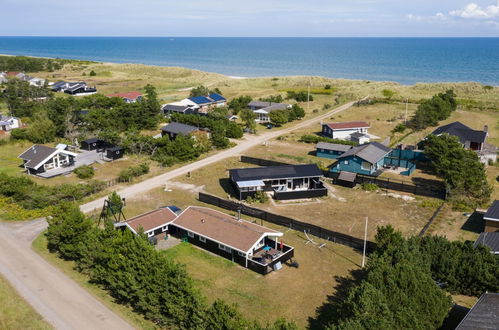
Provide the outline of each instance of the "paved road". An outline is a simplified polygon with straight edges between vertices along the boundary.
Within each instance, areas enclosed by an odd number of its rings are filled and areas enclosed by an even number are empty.
[[[248,136],[244,139],[238,142],[237,146],[218,153],[214,155],[186,165],[176,169],[124,188],[118,191],[119,196],[127,199],[146,192],[152,189],[163,186],[166,182],[176,177],[180,176],[209,165],[224,159],[238,155],[245,151],[266,141],[291,132],[311,125],[328,118],[332,115],[343,111],[351,107],[356,102],[350,102],[317,117],[301,122],[296,125],[285,129],[268,132],[260,135]],[[81,212],[88,213],[102,208],[106,196],[88,203],[80,206]]]
[[[0,222],[0,271],[14,287],[48,322],[58,329],[133,329],[129,324],[115,314],[76,283],[59,270],[48,263],[31,249],[31,242],[48,226],[45,220],[36,220],[31,222],[14,223]]]

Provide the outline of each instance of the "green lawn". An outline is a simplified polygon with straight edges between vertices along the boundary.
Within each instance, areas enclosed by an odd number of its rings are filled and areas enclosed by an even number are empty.
[[[94,284],[89,283],[89,277],[79,272],[74,269],[74,262],[64,260],[57,257],[57,255],[50,253],[47,248],[47,241],[44,232],[35,239],[32,246],[34,250],[48,262],[63,272],[78,284],[99,300],[111,310],[133,326],[138,329],[158,329],[151,321],[146,320],[138,314],[134,313],[132,309],[126,306],[116,303],[112,297],[108,295],[105,290]]]
[[[228,302],[237,304],[242,314],[249,318],[258,320],[262,323],[272,322],[281,317],[295,321],[301,328],[306,327],[308,318],[315,316],[316,308],[326,302],[327,296],[335,293],[336,276],[348,276],[350,270],[358,268],[361,261],[361,255],[350,248],[329,242],[321,249],[311,244],[306,244],[306,240],[303,234],[295,231],[288,231],[284,228],[265,223],[266,226],[285,232],[284,241],[295,248],[295,259],[299,264],[299,268],[293,268],[286,265],[280,270],[264,276],[187,243],[182,243],[163,252],[179,262],[185,264],[188,272],[193,278],[210,302],[218,298],[223,299]]]
[[[0,275],[0,329],[8,330],[29,329],[52,329],[52,327],[21,297],[2,275]]]

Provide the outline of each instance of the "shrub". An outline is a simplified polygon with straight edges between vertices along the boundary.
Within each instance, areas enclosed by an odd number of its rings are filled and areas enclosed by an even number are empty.
[[[370,191],[370,192],[374,191],[378,191],[380,189],[379,186],[373,183],[366,183],[366,182],[361,184],[361,188],[366,191]]]
[[[405,125],[401,123],[399,124],[398,124],[392,129],[392,133],[402,133],[407,129],[406,125]]]
[[[269,197],[268,196],[265,192],[261,191],[257,191],[253,197],[249,196],[247,197],[246,201],[249,203],[261,203],[261,204],[265,203],[269,201]]]
[[[330,84],[326,84],[324,88],[324,89],[328,89],[327,90],[331,89],[331,85]]]
[[[120,172],[118,177],[118,181],[123,182],[131,182],[134,178],[148,173],[150,168],[148,164],[146,163],[142,163],[137,166],[131,166],[124,169]]]
[[[307,102],[308,100],[313,101],[313,95],[308,93],[305,91],[301,91],[297,92],[293,91],[287,91],[287,99],[293,99],[297,101],[298,102]]]
[[[28,140],[28,132],[27,128],[14,128],[16,129],[12,129],[11,132],[10,138],[14,140]]]
[[[93,69],[91,72],[90,70],[89,76],[96,76],[97,75],[95,71]]]
[[[84,165],[75,169],[74,172],[78,178],[83,179],[88,179],[93,177],[95,173],[93,167],[88,165]]]
[[[357,143],[352,141],[333,139],[321,136],[308,134],[304,134],[306,135],[302,135],[298,141],[301,142],[315,144],[319,142],[325,142],[339,144],[355,146],[357,145]]]

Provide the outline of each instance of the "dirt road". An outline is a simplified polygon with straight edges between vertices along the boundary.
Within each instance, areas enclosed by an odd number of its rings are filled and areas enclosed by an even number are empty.
[[[115,314],[76,283],[46,261],[31,249],[31,243],[47,226],[46,220],[34,220],[36,221],[14,223],[0,222],[0,271],[22,296],[51,324],[58,329],[133,329],[129,324]]]
[[[269,132],[259,135],[251,136],[247,136],[242,140],[235,147],[225,150],[214,155],[186,165],[176,169],[119,190],[118,194],[122,197],[127,199],[139,194],[144,193],[152,189],[163,186],[167,181],[179,176],[212,164],[221,160],[231,157],[239,155],[245,151],[266,141],[291,132],[311,125],[320,121],[328,118],[332,115],[343,111],[351,107],[356,102],[350,102],[319,116],[299,123],[291,127],[279,130]],[[80,206],[81,210],[86,213],[102,208],[105,197],[104,197]]]

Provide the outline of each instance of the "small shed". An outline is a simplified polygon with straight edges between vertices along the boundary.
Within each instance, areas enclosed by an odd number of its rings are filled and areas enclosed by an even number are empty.
[[[337,179],[337,183],[344,186],[350,187],[354,187],[356,183],[355,184],[356,176],[358,174],[351,172],[345,171],[341,171]]]
[[[115,160],[123,157],[124,151],[123,147],[117,146],[116,146],[106,149],[106,158],[113,160]]]
[[[103,147],[105,143],[106,142],[102,140],[95,137],[82,141],[81,142],[81,149],[88,150],[88,151],[95,150],[99,149]]]

